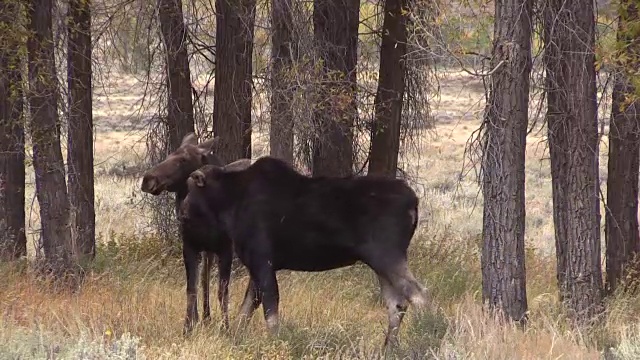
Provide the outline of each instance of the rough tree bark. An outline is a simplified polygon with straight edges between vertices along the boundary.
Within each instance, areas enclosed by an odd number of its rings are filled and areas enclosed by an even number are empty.
[[[484,151],[482,164],[484,208],[483,217],[483,247],[482,256],[483,302],[488,303],[490,309],[495,310],[515,321],[526,321],[527,308],[524,234],[525,226],[525,158],[529,95],[529,78],[532,66],[531,52],[532,16],[533,0],[502,0],[495,3],[494,40],[491,67],[496,70],[490,78],[491,83],[489,97],[485,112],[483,145]]]
[[[408,0],[384,0],[384,15],[380,53],[378,88],[374,102],[375,118],[372,125],[371,146],[368,174],[392,177],[396,175],[400,142],[400,130],[406,72],[403,60],[407,50],[407,42]]]
[[[297,43],[294,37],[293,29],[292,0],[273,0],[271,12],[272,24],[272,46],[271,103],[270,148],[270,154],[291,164],[293,163],[293,147],[294,143],[293,116],[290,103],[293,96],[292,83],[287,80],[291,78],[292,60],[297,57]]]
[[[251,158],[251,118],[252,96],[252,59],[256,0],[216,0],[216,54],[214,104],[214,134],[221,137],[220,157],[223,162],[228,163],[243,157]]]
[[[65,178],[65,173],[60,143],[60,126],[57,108],[58,87],[55,69],[54,50],[52,31],[52,8],[53,0],[31,0],[28,13],[29,21],[28,28],[31,33],[27,41],[29,78],[30,87],[28,98],[31,116],[30,131],[33,147],[33,164],[35,172],[36,194],[40,208],[41,234],[42,243],[47,262],[46,269],[55,275],[65,275],[71,264],[72,254],[71,234],[69,220],[69,203]]]
[[[92,260],[95,256],[95,232],[93,140],[92,101],[92,69],[91,64],[92,56],[90,0],[70,0],[69,4],[68,25],[68,97],[69,109],[68,132],[68,185],[71,210],[70,215],[73,232],[74,250],[77,256],[83,260]]]
[[[168,98],[168,108],[167,125],[169,137],[169,152],[173,151],[179,147],[185,135],[194,131],[194,118],[190,72],[186,43],[186,35],[181,0],[159,0],[159,7],[158,11],[161,31],[166,53],[166,63]]]
[[[602,278],[600,259],[600,223],[598,175],[598,140],[597,99],[595,77],[595,29],[594,6],[590,0],[567,2],[560,0],[547,1],[543,11],[544,32],[543,37],[545,48],[543,60],[546,70],[547,120],[550,152],[557,262],[557,273],[561,300],[565,302],[573,318],[580,323],[589,321],[602,310],[601,301]]]
[[[12,260],[26,255],[25,218],[25,147],[23,104],[23,83],[21,68],[24,46],[18,26],[23,25],[19,22],[21,10],[20,2],[15,0],[0,0],[0,261]]]
[[[313,148],[313,176],[347,176],[353,173],[353,125],[357,116],[356,89],[357,42],[360,4],[358,0],[315,0],[313,13],[314,33],[316,48],[322,61],[323,76],[319,100],[315,107],[314,116],[316,127],[316,135]]]
[[[640,20],[638,13],[638,5],[633,0],[623,0],[619,6],[619,21],[616,39],[620,49],[621,60],[617,63],[612,99],[612,110],[609,134],[609,150],[607,192],[607,207],[605,215],[606,263],[606,286],[609,293],[613,292],[629,273],[631,269],[639,271],[635,258],[640,250],[640,235],[638,229],[638,187],[640,148],[640,103],[637,99],[636,90],[632,82],[632,75],[640,66],[640,32],[637,28],[637,24]],[[626,98],[632,99],[636,97],[636,101],[628,102]]]
[[[166,84],[168,93],[167,116],[166,124],[168,136],[168,143],[167,154],[180,147],[183,137],[195,129],[189,61],[187,52],[186,33],[181,0],[159,0],[159,6],[158,10],[160,26],[166,54]],[[183,191],[175,194],[175,207],[177,213],[186,195]]]

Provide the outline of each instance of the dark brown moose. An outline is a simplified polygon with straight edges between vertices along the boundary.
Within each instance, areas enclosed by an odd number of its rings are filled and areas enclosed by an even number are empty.
[[[233,239],[234,252],[249,270],[251,279],[241,308],[241,321],[246,322],[262,302],[267,328],[275,333],[279,326],[278,308],[279,296],[276,271],[283,269],[299,271],[323,271],[352,265],[359,261],[364,262],[377,274],[388,313],[388,328],[383,347],[396,342],[398,329],[409,303],[420,308],[427,304],[426,290],[414,277],[407,266],[407,250],[416,228],[418,217],[418,199],[414,191],[402,180],[377,177],[353,177],[341,178],[304,176],[279,159],[264,156],[253,163],[244,159],[229,165],[234,171],[213,165],[207,165],[192,173],[188,181],[189,190],[182,215],[198,221],[208,218]]]
[[[210,300],[210,276],[215,254],[218,258],[218,300],[221,308],[223,319],[223,325],[226,330],[229,326],[228,307],[228,288],[230,277],[233,252],[230,239],[225,234],[217,229],[214,223],[206,224],[180,221],[180,231],[183,243],[183,257],[185,266],[187,282],[187,309],[184,330],[185,335],[190,333],[198,321],[197,302],[197,272],[201,252],[203,256],[204,264],[201,279],[203,298],[203,320],[209,321],[211,317]],[[176,202],[178,217],[182,220],[180,214],[188,189],[186,184],[190,174],[202,166],[208,164],[222,166],[222,162],[216,155],[216,150],[219,143],[218,136],[198,144],[194,134],[190,133],[184,137],[181,145],[164,160],[150,169],[144,174],[141,187],[141,191],[155,195],[159,195],[164,191],[176,193]]]

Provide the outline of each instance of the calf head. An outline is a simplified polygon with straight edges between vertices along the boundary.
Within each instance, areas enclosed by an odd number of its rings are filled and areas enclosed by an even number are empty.
[[[187,181],[189,193],[204,195],[203,191],[209,193],[216,191],[218,187],[222,186],[221,180],[226,173],[241,171],[250,167],[254,161],[249,159],[240,159],[225,166],[209,165],[205,165],[191,173]]]
[[[206,207],[212,203],[225,202],[223,199],[227,199],[227,189],[224,188],[224,178],[226,174],[244,170],[251,166],[253,161],[249,159],[240,159],[225,166],[205,165],[191,173],[187,181],[188,190],[188,194],[185,200],[187,204],[184,212],[187,217],[192,211],[205,212]]]
[[[158,195],[164,191],[175,192],[185,184],[191,173],[204,165],[209,164],[220,165],[222,164],[215,154],[220,142],[220,137],[215,137],[198,144],[194,133],[190,133],[183,138],[181,145],[164,160],[150,169],[144,174],[141,187],[142,191],[154,195]]]

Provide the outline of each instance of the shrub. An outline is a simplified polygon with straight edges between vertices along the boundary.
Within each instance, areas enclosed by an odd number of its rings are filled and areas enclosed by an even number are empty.
[[[0,359],[57,359],[80,360],[141,360],[146,358],[139,351],[139,338],[127,333],[122,334],[119,338],[111,340],[95,339],[91,340],[88,335],[84,334],[77,340],[59,337],[41,330],[29,331],[17,328],[5,329],[0,338]]]

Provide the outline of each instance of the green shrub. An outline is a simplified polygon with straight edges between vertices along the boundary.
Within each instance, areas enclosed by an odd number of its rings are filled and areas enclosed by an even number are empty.
[[[75,360],[142,360],[146,358],[139,351],[139,339],[125,332],[120,338],[111,340],[95,339],[89,339],[88,335],[84,334],[77,340],[59,337],[40,330],[34,331],[13,328],[5,329],[0,338],[0,358],[8,360],[28,359]]]
[[[105,341],[89,340],[85,337],[83,337],[69,348],[60,358],[63,359],[76,360],[74,359],[83,360],[134,360],[132,359],[140,360],[145,359],[144,355],[139,353],[138,349],[139,345],[139,338],[132,336],[128,333],[123,333],[120,338],[112,342]]]
[[[626,336],[622,338],[620,342],[616,347],[610,348],[605,350],[605,357],[608,359],[624,360],[629,359],[640,359],[640,338],[635,330],[630,336]]]

